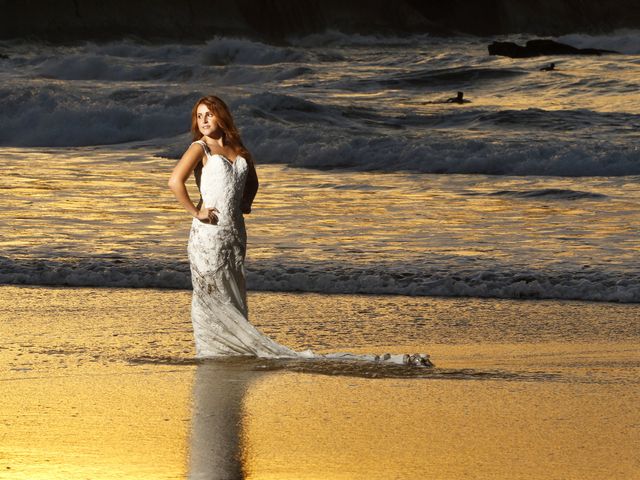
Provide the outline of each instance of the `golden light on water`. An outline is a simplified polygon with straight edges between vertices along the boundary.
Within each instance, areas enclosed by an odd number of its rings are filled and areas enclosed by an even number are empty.
[[[3,381],[3,397],[1,411],[3,420],[0,471],[0,478],[32,480],[107,479],[146,479],[154,478],[176,479],[185,478],[187,470],[188,434],[190,415],[190,384],[191,372],[176,372],[169,369],[100,368],[72,368],[72,372],[62,375],[41,369],[39,375],[23,380]]]
[[[0,293],[5,308],[0,314],[0,381],[4,398],[0,405],[0,478],[23,480],[229,478],[243,471],[247,479],[337,479],[440,478],[599,480],[605,478],[632,479],[640,469],[635,451],[640,439],[640,414],[635,406],[640,389],[637,380],[640,364],[638,342],[634,322],[637,306],[578,302],[525,302],[496,300],[254,293],[250,299],[257,325],[293,347],[325,344],[324,351],[349,350],[360,352],[427,350],[439,366],[433,378],[377,378],[313,373],[255,368],[244,362],[192,364],[191,333],[188,318],[190,292],[122,289],[78,289],[4,286]],[[418,315],[427,324],[416,325]]]
[[[419,478],[458,479],[468,477],[485,479],[508,478],[584,479],[619,478],[631,479],[639,470],[633,459],[638,436],[628,429],[620,429],[616,419],[629,418],[630,392],[624,387],[554,384],[520,382],[443,380],[424,382],[279,375],[263,379],[250,391],[246,404],[245,438],[249,479],[314,479]],[[606,415],[602,411],[602,399],[608,398]]]
[[[3,403],[3,452],[11,478],[28,479],[131,478],[195,478],[237,478],[228,473],[244,471],[248,479],[357,479],[414,478],[427,475],[451,480],[473,474],[474,478],[522,478],[567,479],[632,478],[639,466],[634,462],[638,433],[631,425],[639,418],[629,409],[638,391],[622,385],[600,385],[494,380],[438,380],[370,379],[287,373],[247,372],[233,366],[226,368],[202,366],[176,370],[154,366],[141,372],[138,368],[113,368],[117,373],[98,372],[14,382]]]
[[[637,238],[629,234],[640,219],[638,205],[639,185],[604,177],[509,177],[332,171],[293,169],[278,165],[258,165],[262,185],[251,215],[247,216],[249,238],[248,261],[273,261],[285,252],[292,257],[322,264],[344,260],[361,266],[385,261],[420,264],[427,260],[433,266],[449,255],[526,264],[534,257],[540,265],[556,261],[559,255],[575,264],[593,265],[593,258],[608,257],[615,244],[626,247],[615,251],[617,261],[623,266],[632,264],[634,249],[640,248]],[[186,260],[186,248],[190,219],[165,186],[173,160],[156,158],[134,152],[123,153],[115,173],[113,154],[107,163],[79,151],[66,152],[64,161],[56,161],[60,152],[16,150],[1,153],[0,164],[9,167],[0,185],[14,208],[0,212],[0,247],[18,259],[32,254],[59,258],[95,256]],[[536,191],[542,188],[601,194],[578,202],[563,202],[515,197],[508,192]],[[28,160],[30,167],[27,173],[15,165]],[[190,184],[193,201],[199,198],[195,186]]]

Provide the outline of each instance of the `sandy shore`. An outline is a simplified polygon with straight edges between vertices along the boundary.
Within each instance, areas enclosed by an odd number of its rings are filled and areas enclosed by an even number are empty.
[[[0,286],[0,440],[0,479],[103,479],[116,478],[163,479],[202,478],[299,479],[437,478],[442,479],[635,479],[639,477],[640,414],[636,406],[640,389],[639,306],[581,302],[536,302],[481,299],[254,293],[249,297],[254,322],[278,340],[296,348],[313,348],[319,351],[390,352],[428,351],[438,367],[434,371],[403,374],[337,366],[283,365],[257,361],[193,362],[189,313],[190,291],[24,287]]]

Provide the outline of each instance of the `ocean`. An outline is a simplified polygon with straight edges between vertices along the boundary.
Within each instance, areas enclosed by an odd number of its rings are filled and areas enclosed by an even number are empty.
[[[620,302],[640,302],[640,240],[637,234],[640,208],[640,32],[629,30],[603,36],[572,34],[555,39],[574,46],[613,49],[621,54],[513,59],[488,55],[486,46],[494,40],[525,42],[526,35],[486,38],[467,36],[441,38],[419,35],[404,37],[349,35],[333,31],[289,39],[287,47],[238,38],[216,37],[201,43],[148,43],[137,39],[60,45],[11,40],[0,42],[0,103],[0,189],[0,283],[13,284],[190,289],[186,244],[190,220],[165,186],[172,167],[189,144],[189,115],[196,98],[216,93],[229,103],[245,142],[256,158],[261,187],[248,222],[248,286],[253,290],[577,300]],[[444,103],[461,90],[470,104]],[[557,71],[539,71],[553,60]]]

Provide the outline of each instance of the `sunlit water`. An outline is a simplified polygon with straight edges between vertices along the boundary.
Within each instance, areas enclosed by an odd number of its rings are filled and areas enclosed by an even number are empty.
[[[359,172],[298,169],[268,164],[259,166],[261,189],[252,214],[248,216],[250,287],[257,289],[485,296],[575,298],[637,302],[640,240],[635,229],[640,220],[640,186],[629,177],[566,178]],[[173,161],[157,158],[137,150],[112,151],[94,148],[57,150],[29,149],[5,149],[0,156],[4,175],[0,181],[6,208],[0,212],[0,249],[3,253],[1,279],[8,282],[188,288],[190,284],[185,248],[190,221],[164,186]],[[28,172],[19,166],[29,163]]]
[[[437,368],[393,368],[350,362],[280,362],[255,359],[195,362],[189,318],[190,292],[141,289],[50,288],[5,286],[0,289],[0,381],[4,400],[0,402],[1,478],[38,480],[99,478],[160,479],[207,478],[300,479],[476,478],[634,480],[640,470],[636,453],[640,437],[637,400],[640,389],[639,329],[636,306],[603,302],[534,301],[386,296],[301,294],[261,292],[250,294],[253,323],[277,340],[298,349],[311,347],[323,352],[347,349],[354,352],[429,351]]]
[[[0,177],[0,281],[6,283],[189,288],[185,249],[189,219],[168,192],[165,183],[176,160],[188,146],[187,129],[191,105],[201,94],[216,93],[228,100],[247,143],[256,156],[262,185],[252,215],[248,218],[250,243],[248,263],[250,288],[263,290],[487,296],[510,298],[557,298],[633,302],[640,300],[638,220],[640,209],[640,154],[638,147],[640,60],[636,31],[597,37],[574,35],[558,39],[579,46],[605,46],[622,54],[598,57],[555,57],[557,72],[539,72],[549,58],[515,59],[487,56],[486,45],[493,39],[408,37],[404,39],[342,35],[336,32],[293,39],[287,48],[234,38],[215,38],[203,44],[151,44],[129,41],[58,46],[2,42],[7,59],[1,59]],[[472,102],[458,106],[441,102],[461,89]]]

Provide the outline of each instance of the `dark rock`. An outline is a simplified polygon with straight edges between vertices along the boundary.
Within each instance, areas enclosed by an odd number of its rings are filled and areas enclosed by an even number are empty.
[[[499,55],[514,58],[527,58],[546,55],[589,55],[616,54],[620,52],[608,50],[588,48],[589,49],[580,49],[575,47],[550,40],[543,39],[529,40],[524,47],[511,42],[494,42],[488,46],[489,55]]]

